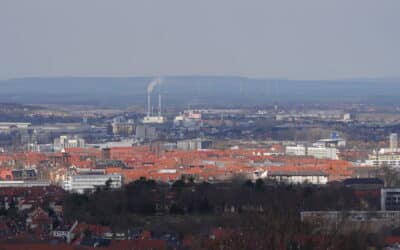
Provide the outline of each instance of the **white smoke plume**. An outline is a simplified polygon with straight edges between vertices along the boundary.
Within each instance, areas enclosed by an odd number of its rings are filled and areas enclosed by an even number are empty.
[[[161,78],[157,78],[153,80],[148,84],[147,91],[149,94],[152,93],[153,89],[158,85],[160,85],[162,81],[161,82]]]

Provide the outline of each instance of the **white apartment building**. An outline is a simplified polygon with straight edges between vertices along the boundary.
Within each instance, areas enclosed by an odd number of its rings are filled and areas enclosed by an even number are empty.
[[[328,159],[337,160],[339,151],[335,148],[325,147],[308,147],[307,150],[307,154],[308,156],[312,156],[319,159]]]
[[[303,171],[299,172],[283,171],[280,171],[276,172],[268,172],[267,177],[267,178],[276,180],[276,181],[284,183],[295,184],[303,184],[305,183],[319,185],[324,185],[328,183],[328,174],[327,174],[320,172],[305,172]]]
[[[305,156],[306,154],[306,147],[303,145],[297,145],[295,146],[287,146],[285,151],[287,155],[298,156]]]
[[[393,167],[400,167],[400,154],[398,153],[392,153],[394,154],[388,153],[383,154],[377,153],[379,154],[373,154],[369,155],[369,159],[365,162],[366,164],[371,166],[378,167],[386,166]]]
[[[101,187],[105,187],[107,182],[110,181],[110,188],[115,189],[121,188],[122,184],[122,176],[119,174],[76,174],[74,175],[67,175],[64,180],[63,187],[66,191],[79,193],[83,193],[86,191],[93,191],[97,189],[95,188]]]
[[[298,156],[312,156],[319,159],[334,159],[334,160],[338,159],[338,153],[339,153],[338,149],[330,147],[307,147],[303,145],[299,145],[295,146],[287,146],[285,151],[287,155]]]

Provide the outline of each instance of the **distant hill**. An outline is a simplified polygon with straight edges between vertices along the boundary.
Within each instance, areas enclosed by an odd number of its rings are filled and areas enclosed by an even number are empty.
[[[155,93],[162,92],[163,100],[167,105],[177,105],[181,106],[196,105],[230,106],[259,105],[278,103],[362,103],[389,104],[400,104],[400,79],[393,78],[387,79],[313,80],[258,79],[241,77],[219,76],[173,76],[163,78],[163,83],[159,89],[155,89]],[[0,81],[0,94],[1,102],[27,103],[36,104],[92,104],[120,106],[121,105],[144,104],[146,99],[146,87],[151,77],[128,77],[124,78],[112,77],[50,77],[48,78],[19,78]]]

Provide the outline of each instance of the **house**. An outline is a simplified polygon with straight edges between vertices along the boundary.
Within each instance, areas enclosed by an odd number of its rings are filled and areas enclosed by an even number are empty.
[[[65,239],[66,242],[69,243],[71,242],[74,236],[72,232],[78,224],[78,222],[76,221],[71,225],[73,226],[65,225],[58,227],[51,232],[51,235],[56,238],[61,238]]]
[[[111,231],[111,229],[109,227],[100,225],[83,223],[79,223],[75,222],[78,223],[69,231],[72,233],[73,237],[78,236],[83,236],[86,232],[90,232],[91,235],[95,237],[103,237],[106,233]]]
[[[28,218],[26,220],[27,227],[37,233],[42,234],[50,232],[52,229],[52,220],[46,211],[45,211],[40,207],[38,207],[32,212],[28,214]]]

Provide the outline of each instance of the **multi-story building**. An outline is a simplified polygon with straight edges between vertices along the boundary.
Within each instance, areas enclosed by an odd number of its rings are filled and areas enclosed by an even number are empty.
[[[57,151],[61,151],[67,148],[82,148],[86,147],[85,141],[84,139],[77,136],[62,135],[54,140],[54,150]]]
[[[364,162],[368,165],[376,167],[381,167],[385,166],[392,167],[400,167],[400,154],[388,153],[383,154],[379,153],[376,153],[369,155],[369,159]]]
[[[382,188],[381,191],[381,210],[386,211],[400,211],[400,188]]]
[[[295,146],[287,146],[286,149],[286,153],[287,155],[300,156],[312,156],[316,158],[323,159],[338,159],[338,153],[339,153],[338,149],[331,147],[307,147],[303,145],[299,145]]]
[[[156,128],[151,126],[145,125],[139,125],[135,127],[137,128],[136,129],[135,134],[136,134],[136,138],[141,139],[149,139],[147,140],[155,139],[157,136]]]
[[[312,172],[300,171],[296,172],[290,171],[281,171],[277,172],[268,172],[267,177],[270,179],[276,180],[276,181],[289,184],[308,184],[323,185],[328,183],[328,174],[321,172],[316,172],[318,171]]]
[[[285,151],[287,155],[298,156],[306,156],[306,147],[303,145],[298,145],[294,146],[287,146]]]
[[[7,180],[5,181],[0,181],[0,188],[9,187],[19,188],[24,187],[45,187],[50,186],[50,182],[48,181],[38,180]]]
[[[397,133],[393,133],[391,134],[390,135],[389,140],[390,144],[390,148],[392,151],[393,152],[397,151],[398,145],[398,137]]]
[[[88,171],[75,174],[71,174],[66,176],[63,183],[63,188],[70,192],[83,193],[86,191],[93,191],[98,188],[107,187],[112,189],[116,189],[121,188],[122,184],[122,176],[119,174],[104,174],[104,170],[102,171]]]
[[[211,147],[212,142],[209,140],[205,140],[197,138],[198,139],[181,140],[177,142],[177,149],[182,150],[193,150],[206,149]]]
[[[127,122],[115,122],[111,124],[112,128],[112,133],[115,135],[126,136],[130,136],[135,134],[135,125],[132,120]]]
[[[307,154],[308,156],[312,156],[316,158],[323,159],[331,159],[335,160],[338,159],[338,151],[336,148],[326,147],[308,147],[307,150]]]

